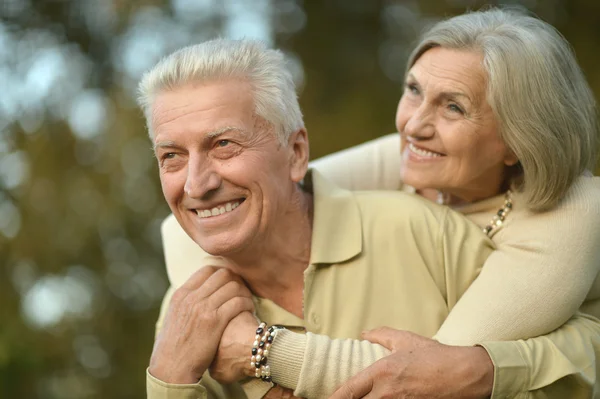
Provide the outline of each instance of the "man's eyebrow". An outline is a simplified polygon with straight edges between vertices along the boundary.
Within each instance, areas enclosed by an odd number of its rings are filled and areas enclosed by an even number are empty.
[[[177,145],[172,141],[162,141],[154,144],[153,147],[155,154],[158,148],[172,147],[170,148],[177,147]]]
[[[243,134],[247,134],[248,133],[244,130],[240,128],[231,126],[227,126],[217,130],[209,132],[206,134],[206,138],[214,138],[219,136],[227,132],[231,131],[235,131],[239,132]]]
[[[243,134],[249,134],[246,130],[236,127],[231,126],[227,126],[217,130],[206,133],[205,139],[213,139],[227,132],[231,131],[235,131],[239,132]],[[156,153],[157,149],[162,148],[178,148],[179,146],[173,141],[161,141],[154,144],[153,147],[154,152]]]

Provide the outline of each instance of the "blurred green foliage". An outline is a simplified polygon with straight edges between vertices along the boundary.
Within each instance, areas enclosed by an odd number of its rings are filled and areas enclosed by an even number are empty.
[[[149,141],[146,137],[142,115],[135,107],[135,86],[141,73],[165,54],[181,46],[217,36],[256,36],[286,51],[301,90],[301,101],[310,135],[313,158],[335,151],[393,131],[395,107],[401,93],[401,80],[408,51],[424,26],[438,19],[482,6],[482,2],[454,0],[413,1],[409,0],[305,0],[0,0],[0,272],[0,398],[145,398],[144,372],[152,346],[155,319],[167,282],[162,261],[159,225],[168,212],[162,197]],[[600,94],[600,71],[596,67],[600,46],[600,4],[594,0],[515,1],[556,26],[572,44],[594,91]]]

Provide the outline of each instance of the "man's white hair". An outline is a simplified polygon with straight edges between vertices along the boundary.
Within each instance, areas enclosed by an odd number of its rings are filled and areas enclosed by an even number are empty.
[[[290,134],[304,127],[302,115],[298,102],[294,83],[290,72],[286,66],[284,56],[280,51],[268,48],[261,42],[254,40],[238,40],[216,39],[180,49],[163,59],[142,77],[138,87],[138,102],[144,113],[150,137],[153,137],[152,114],[152,107],[155,97],[162,92],[170,91],[188,84],[208,83],[232,79],[239,79],[250,84],[255,105],[255,114],[271,124],[281,143],[285,145]]]

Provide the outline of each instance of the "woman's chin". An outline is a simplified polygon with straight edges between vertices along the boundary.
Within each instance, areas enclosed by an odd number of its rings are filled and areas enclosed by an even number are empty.
[[[414,172],[410,170],[406,170],[401,173],[401,180],[403,184],[413,187],[417,190],[430,189],[436,189],[441,186],[435,177],[437,176],[432,176],[428,173],[424,173]]]

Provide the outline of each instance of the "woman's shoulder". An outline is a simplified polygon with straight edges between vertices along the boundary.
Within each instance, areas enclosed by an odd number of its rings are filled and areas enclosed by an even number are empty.
[[[584,211],[589,210],[600,209],[600,177],[589,174],[583,174],[577,178],[567,193],[564,199],[559,203],[558,208],[575,209],[580,209]]]
[[[532,212],[516,204],[516,208],[495,239],[500,242],[505,241],[534,241],[547,240],[551,237],[570,242],[579,239],[583,236],[592,237],[600,237],[600,177],[589,175],[583,175],[578,177],[563,199],[557,206],[549,210],[540,212]]]
[[[578,284],[588,292],[589,286],[597,277],[600,270],[600,191],[600,177],[582,176],[577,179],[564,198],[556,207],[544,212],[534,212],[517,207],[509,220],[493,239],[502,256],[494,258],[507,262],[532,276],[533,269],[538,277],[551,282],[557,286]]]

